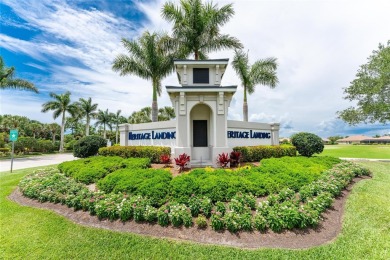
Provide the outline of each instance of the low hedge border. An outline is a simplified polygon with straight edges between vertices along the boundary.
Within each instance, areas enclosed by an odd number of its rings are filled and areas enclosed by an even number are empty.
[[[39,170],[27,176],[20,182],[19,187],[24,196],[44,202],[62,203],[77,210],[89,211],[91,215],[96,215],[100,219],[108,219],[113,220],[120,219],[124,221],[131,220],[154,223],[164,226],[171,224],[178,227],[184,225],[188,227],[193,225],[192,215],[202,219],[209,217],[211,226],[215,230],[222,230],[226,229],[233,233],[241,230],[248,231],[256,229],[262,232],[269,228],[275,232],[279,232],[285,229],[302,228],[315,226],[319,223],[322,213],[332,205],[334,198],[340,195],[343,189],[347,187],[354,177],[372,174],[367,169],[350,162],[342,162],[323,174],[320,179],[310,184],[303,186],[298,193],[288,189],[281,191],[277,194],[268,196],[267,200],[261,202],[255,207],[256,211],[253,215],[255,197],[249,194],[238,194],[228,203],[217,202],[214,206],[207,197],[199,198],[194,195],[189,198],[188,205],[176,203],[169,203],[157,208],[153,207],[149,199],[141,196],[129,196],[124,193],[116,193],[92,192],[87,189],[85,185],[78,183],[53,169]]]
[[[125,159],[118,156],[107,157],[101,156],[96,156],[72,161],[64,162],[58,165],[58,169],[67,176],[73,177],[76,181],[81,182],[87,184],[94,183],[103,178],[107,175],[119,169],[145,169],[150,167],[150,160],[147,158],[129,158]]]
[[[294,146],[286,145],[275,146],[267,145],[262,145],[258,146],[238,146],[233,148],[233,151],[240,152],[242,157],[241,162],[258,162],[263,159],[272,158],[280,158],[286,156],[297,156],[297,151]]]
[[[160,163],[160,159],[161,155],[167,155],[165,154],[171,155],[171,147],[155,146],[114,146],[108,147],[100,148],[98,154],[104,156],[119,156],[123,158],[150,158],[151,163]]]

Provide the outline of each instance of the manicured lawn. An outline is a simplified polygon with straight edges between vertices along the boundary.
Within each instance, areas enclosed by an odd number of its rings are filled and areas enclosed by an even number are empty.
[[[6,196],[11,193],[23,176],[31,172],[31,170],[17,170],[13,174],[5,173],[0,173],[0,182],[1,186],[0,195],[0,259],[7,259],[104,259],[146,259],[217,259],[344,259],[390,259],[390,204],[389,200],[390,180],[390,170],[389,163],[373,162],[364,162],[363,165],[371,169],[374,173],[373,179],[359,182],[354,188],[348,199],[347,203],[342,232],[334,242],[326,245],[306,250],[267,249],[253,250],[238,249],[220,246],[209,246],[164,239],[157,239],[143,236],[84,227],[74,224],[63,217],[49,211],[21,206],[8,200]]]
[[[390,145],[325,145],[324,151],[321,154],[321,156],[330,156],[342,158],[360,158],[383,159],[390,159]]]

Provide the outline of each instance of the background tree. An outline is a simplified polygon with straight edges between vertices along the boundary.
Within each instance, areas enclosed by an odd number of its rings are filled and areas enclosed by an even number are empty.
[[[186,57],[192,53],[195,60],[202,59],[207,59],[208,52],[217,51],[223,49],[243,48],[238,39],[228,35],[220,33],[220,27],[227,23],[234,14],[232,4],[225,5],[220,8],[210,2],[203,4],[201,0],[180,0],[180,6],[177,6],[172,2],[165,3],[162,9],[162,16],[168,21],[173,23],[173,38],[166,37],[164,41],[168,47],[177,50],[180,57]]]
[[[175,118],[175,114],[174,109],[173,107],[166,106],[164,107],[159,109],[159,116],[158,114],[159,121],[168,121]]]
[[[128,123],[133,124],[146,123],[151,122],[151,111],[152,111],[151,107],[145,107],[140,110],[141,111],[136,111],[132,113],[130,117],[128,119]]]
[[[93,104],[92,105],[92,100],[90,96],[88,99],[88,100],[81,98],[79,100],[79,106],[81,110],[81,114],[86,118],[86,126],[85,135],[89,137],[89,133],[90,123],[91,118],[95,118],[97,114],[96,112],[98,105],[97,103]]]
[[[330,140],[330,144],[336,144],[336,141],[340,139],[343,139],[344,137],[339,135],[337,136],[331,136],[327,138]]]
[[[50,123],[52,124],[48,124],[47,127],[49,131],[51,134],[53,145],[55,142],[55,138],[57,133],[61,131],[61,126],[56,123]]]
[[[121,114],[121,110],[119,110],[115,113],[116,114],[112,113],[112,121],[115,126],[115,143],[118,144],[119,126],[119,124],[126,123],[127,121],[127,119],[123,116]]]
[[[70,96],[71,94],[68,90],[68,92],[61,94],[50,93],[50,98],[51,96],[54,100],[44,103],[43,106],[42,112],[46,112],[50,110],[53,110],[53,118],[55,119],[59,117],[60,116],[62,117],[61,122],[61,133],[60,146],[59,151],[62,152],[64,151],[64,137],[66,118],[66,113],[69,113],[71,115],[75,115],[77,110],[77,106],[73,103],[71,103]]]
[[[0,55],[0,89],[17,89],[33,91],[33,92],[38,93],[38,89],[35,87],[33,83],[27,81],[22,79],[14,78],[15,69],[12,67],[7,68],[4,63],[3,59]]]
[[[129,53],[129,55],[121,54],[116,57],[112,67],[114,71],[119,71],[121,76],[128,75],[135,75],[146,80],[151,80],[152,82],[153,93],[152,110],[152,121],[155,122],[158,120],[158,112],[157,95],[161,96],[161,80],[173,71],[173,55],[165,51],[161,46],[161,39],[166,36],[156,33],[152,33],[146,32],[136,41],[121,39],[124,46]]]
[[[107,108],[105,111],[101,110],[98,110],[97,116],[96,118],[97,120],[95,124],[97,126],[101,125],[102,127],[103,125],[103,138],[106,139],[107,139],[106,128],[107,125],[110,129],[111,131],[112,127],[112,113],[109,113]]]
[[[23,116],[13,115],[4,115],[2,124],[4,128],[5,132],[9,132],[10,129],[18,129],[20,137],[21,136],[23,136],[27,131],[28,125],[30,121],[27,117]]]
[[[32,131],[33,137],[34,138],[36,138],[37,133],[38,135],[38,137],[42,129],[42,124],[35,122],[34,123],[30,123],[29,125],[29,129]]]
[[[368,123],[372,123],[379,122],[385,124],[390,121],[390,39],[386,45],[379,44],[378,50],[374,50],[372,54],[368,59],[368,64],[361,65],[356,75],[356,79],[352,81],[350,86],[344,89],[345,99],[352,101],[357,101],[356,107],[350,107],[342,111],[338,111],[339,118],[340,118],[352,126],[361,122]]]
[[[235,70],[241,81],[241,83],[244,89],[243,116],[243,120],[247,122],[248,120],[248,112],[247,93],[250,94],[254,93],[256,85],[261,84],[273,88],[278,84],[278,79],[276,73],[277,65],[276,58],[269,58],[262,60],[258,60],[251,66],[249,62],[248,54],[243,52],[243,50],[235,50],[235,55],[232,62],[233,69]]]

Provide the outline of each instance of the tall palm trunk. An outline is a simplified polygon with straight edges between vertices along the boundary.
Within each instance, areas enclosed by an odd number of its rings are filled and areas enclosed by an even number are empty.
[[[52,132],[52,141],[54,145],[55,142],[55,132]]]
[[[118,129],[118,124],[116,127],[116,144],[118,144],[118,136],[119,132]]]
[[[153,93],[152,110],[152,122],[157,122],[158,120],[158,111],[157,94],[157,83],[154,79],[153,81]]]
[[[89,128],[90,122],[90,118],[87,114],[86,127],[86,136],[89,136]]]
[[[61,128],[60,145],[59,152],[63,152],[64,150],[64,133],[66,120],[65,115],[65,111],[63,111],[62,118]]]
[[[199,56],[198,51],[195,51],[194,54],[194,58],[195,60],[199,60]]]
[[[104,129],[103,130],[103,136],[105,140],[106,138],[106,124],[103,124]]]
[[[247,95],[246,86],[244,86],[244,95],[243,110],[243,121],[248,122],[248,110]]]

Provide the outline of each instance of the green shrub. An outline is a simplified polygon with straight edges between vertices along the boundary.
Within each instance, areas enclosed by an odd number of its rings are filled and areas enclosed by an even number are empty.
[[[185,227],[189,227],[192,226],[192,217],[189,209],[183,204],[173,204],[171,205],[170,206],[169,219],[172,224],[176,227],[179,227],[184,224]]]
[[[58,150],[54,143],[53,145],[53,142],[49,140],[38,140],[35,149],[34,147],[34,151],[39,152],[47,153],[51,153],[57,150]]]
[[[211,217],[211,227],[216,231],[223,230],[225,227],[225,222],[224,218],[220,212],[215,212],[217,213],[213,213]]]
[[[262,160],[262,159],[273,158],[278,158],[286,156],[296,156],[296,148],[293,146],[286,145],[276,146],[260,145],[262,146],[241,146],[235,147],[234,146],[233,151],[241,153],[243,162],[258,162]]]
[[[211,216],[211,225],[214,230],[222,230],[226,228],[233,233],[242,230],[250,231],[254,228],[263,232],[268,227],[274,231],[279,232],[285,229],[302,228],[317,226],[321,219],[321,215],[332,203],[339,190],[348,186],[354,177],[371,174],[368,170],[358,165],[348,162],[343,162],[322,173],[319,179],[303,187],[300,192],[307,191],[306,199],[297,200],[303,194],[293,194],[293,190],[285,189],[276,194],[268,196],[267,200],[259,202],[254,217],[249,206],[253,204],[253,196],[246,194],[237,194],[228,204],[229,211],[223,214],[226,208],[223,202],[217,202],[215,206],[216,211],[212,211],[213,205],[210,199],[206,197],[194,200],[201,214],[196,223],[207,223],[206,218]],[[124,193],[111,193],[107,194],[102,191],[94,192],[89,191],[85,185],[78,183],[72,178],[67,177],[55,169],[51,168],[37,171],[24,177],[18,185],[24,196],[43,202],[61,203],[75,209],[88,210],[92,215],[96,214],[101,219],[115,220],[120,218],[123,222],[132,218],[136,221],[147,221],[153,223],[157,220],[160,225],[165,226],[171,223],[175,226],[192,226],[191,209],[184,204],[174,203],[168,203],[157,209],[152,206],[153,201],[140,195],[130,197]],[[316,158],[303,158],[310,162]]]
[[[0,148],[0,152],[7,153],[11,152],[10,151],[10,149],[8,148]]]
[[[38,141],[35,138],[31,137],[19,137],[17,141],[14,142],[14,149],[15,153],[17,153],[22,152],[26,154],[30,152],[33,152],[35,148],[36,149]]]
[[[132,169],[124,168],[111,173],[97,183],[98,188],[107,193],[114,192],[125,192],[131,194],[141,195],[150,199],[152,204],[153,205],[158,206],[166,202],[169,191],[169,184],[172,178],[171,173],[165,170],[145,169],[138,169],[136,168]]]
[[[203,215],[199,215],[197,219],[196,218],[196,223],[198,227],[198,228],[203,229],[207,227],[207,220],[205,216]]]
[[[125,158],[131,158],[129,157],[138,158],[150,158],[152,163],[160,163],[160,157],[165,154],[171,154],[171,147],[147,146],[112,146],[110,147],[106,147],[99,149],[99,155],[106,156],[119,156]]]
[[[294,191],[298,191],[303,186],[312,182],[320,177],[323,172],[329,169],[335,164],[342,160],[331,157],[313,157],[309,158],[303,157],[284,157],[282,158],[264,159],[260,167],[246,168],[241,168],[235,171],[220,169],[211,171],[207,169],[196,169],[187,174],[176,177],[171,182],[170,194],[172,198],[181,203],[188,203],[188,199],[194,194],[197,196],[208,196],[213,202],[222,201],[230,201],[239,191],[243,194],[251,193],[257,197],[277,192],[285,188],[289,188]],[[254,199],[247,195],[243,195],[243,199],[248,200],[249,207],[254,208]]]
[[[164,205],[160,207],[157,212],[157,220],[159,225],[164,227],[169,225],[169,207],[168,205]]]
[[[309,157],[316,153],[320,153],[324,150],[324,145],[322,139],[318,136],[314,134],[305,132],[299,132],[301,133],[294,134],[291,138],[292,143],[296,148],[300,155],[304,156]]]
[[[108,174],[122,168],[146,168],[150,167],[150,163],[149,159],[145,158],[132,158],[124,159],[120,157],[111,157],[97,156],[88,158],[65,162],[58,165],[58,169],[66,175],[71,176],[76,180],[83,183],[88,184],[96,182],[100,179],[104,178]]]
[[[98,152],[99,148],[105,147],[107,145],[107,141],[103,138],[99,136],[86,136],[77,141],[74,145],[74,149],[73,153],[75,157],[84,158],[96,155]]]
[[[65,150],[68,151],[72,151],[74,150],[74,146],[77,142],[78,141],[74,139],[72,140],[71,140],[65,144]]]

